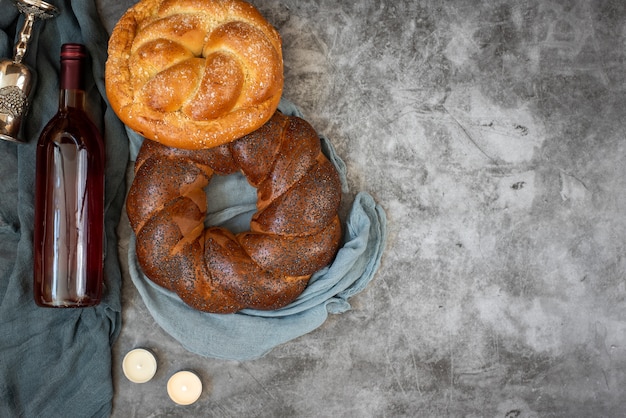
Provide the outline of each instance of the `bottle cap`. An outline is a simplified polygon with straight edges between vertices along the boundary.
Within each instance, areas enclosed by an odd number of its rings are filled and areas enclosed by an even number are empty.
[[[62,45],[61,50],[61,59],[82,59],[87,57],[87,51],[85,46],[81,44],[75,43],[67,43]]]

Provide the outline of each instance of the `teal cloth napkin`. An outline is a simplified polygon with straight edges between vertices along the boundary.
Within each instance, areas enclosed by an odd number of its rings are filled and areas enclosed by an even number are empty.
[[[246,360],[261,357],[277,346],[314,330],[324,323],[329,313],[341,313],[350,309],[349,298],[363,290],[373,277],[380,264],[387,237],[386,216],[382,207],[366,192],[359,192],[351,204],[350,210],[343,223],[344,231],[343,244],[332,264],[313,275],[308,286],[298,299],[282,309],[271,311],[248,310],[226,315],[205,313],[191,309],[179,299],[177,295],[156,285],[143,274],[136,258],[134,236],[131,236],[129,255],[130,275],[144,302],[156,322],[188,350],[207,357],[237,360]],[[247,230],[256,205],[256,192],[241,174],[225,176],[215,176],[207,188],[208,213],[205,223],[225,227],[235,233]],[[320,134],[323,151],[337,169],[341,177],[344,194],[348,192],[346,178],[346,167],[327,138]],[[283,98],[278,109],[286,114],[303,117],[295,105]],[[129,131],[131,143],[131,159],[135,158],[142,141],[140,136]]]
[[[25,123],[24,136],[29,143],[19,145],[0,140],[0,417],[105,417],[111,414],[113,391],[111,368],[111,347],[119,332],[121,323],[121,282],[115,229],[118,223],[125,196],[125,170],[128,160],[128,140],[124,127],[106,104],[104,88],[104,69],[108,36],[101,22],[94,1],[52,1],[60,10],[60,16],[37,24],[25,61],[37,74],[36,91]],[[36,307],[33,298],[32,271],[33,201],[36,141],[43,127],[54,114],[58,106],[58,88],[59,56],[61,43],[80,42],[86,45],[91,55],[87,89],[87,106],[93,121],[98,125],[105,139],[107,156],[106,179],[106,230],[105,287],[102,303],[97,307],[81,309],[53,309]],[[11,0],[0,0],[0,57],[12,57],[16,31],[23,20]]]

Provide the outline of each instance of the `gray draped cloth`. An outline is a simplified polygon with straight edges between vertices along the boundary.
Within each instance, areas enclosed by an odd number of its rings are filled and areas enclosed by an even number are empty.
[[[119,332],[121,323],[120,306],[121,273],[119,267],[115,229],[118,224],[125,193],[125,170],[128,160],[128,140],[124,128],[108,106],[105,98],[103,77],[108,36],[101,23],[94,1],[53,1],[60,10],[60,15],[50,20],[38,21],[24,62],[38,74],[30,111],[24,123],[24,136],[28,141],[25,145],[0,141],[0,416],[53,417],[92,417],[107,416],[111,413],[113,390],[111,371],[111,347]],[[67,42],[78,42],[86,45],[90,53],[87,81],[87,107],[91,117],[103,134],[107,152],[105,211],[106,244],[105,251],[105,286],[102,303],[98,307],[79,309],[53,309],[36,307],[33,298],[33,199],[36,143],[41,130],[58,108],[59,53],[61,45]],[[23,19],[11,0],[0,0],[0,57],[12,57],[15,37]]]

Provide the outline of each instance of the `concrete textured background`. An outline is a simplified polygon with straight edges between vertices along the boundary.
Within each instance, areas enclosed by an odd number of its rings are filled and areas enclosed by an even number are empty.
[[[300,106],[309,122],[332,140],[347,165],[351,192],[369,191],[388,213],[390,236],[381,269],[365,291],[352,299],[353,310],[330,318],[320,329],[280,346],[261,359],[245,362],[206,359],[187,352],[154,323],[129,279],[124,284],[124,327],[114,350],[114,417],[187,416],[220,417],[532,417],[626,417],[626,192],[626,71],[626,3],[621,0],[527,0],[358,2],[253,0],[262,13],[280,32],[284,41],[285,96]],[[166,395],[165,384],[170,374],[186,367],[198,371],[206,387],[200,401],[189,407],[175,406]],[[151,382],[138,385],[125,380],[120,366],[123,355],[136,346],[150,347],[158,355],[159,371]],[[132,1],[98,0],[108,31]],[[122,222],[120,252],[126,251],[128,227]]]

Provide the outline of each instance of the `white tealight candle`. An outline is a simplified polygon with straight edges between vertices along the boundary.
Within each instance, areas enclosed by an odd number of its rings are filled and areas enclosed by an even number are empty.
[[[188,371],[180,371],[171,376],[167,384],[167,390],[170,397],[174,402],[180,405],[189,405],[195,402],[200,396],[202,392],[202,383],[199,377],[195,373]]]
[[[124,374],[131,382],[138,383],[145,383],[152,379],[156,372],[157,368],[157,364],[155,356],[149,351],[144,349],[139,348],[129,351],[126,355],[123,360],[122,366]]]

